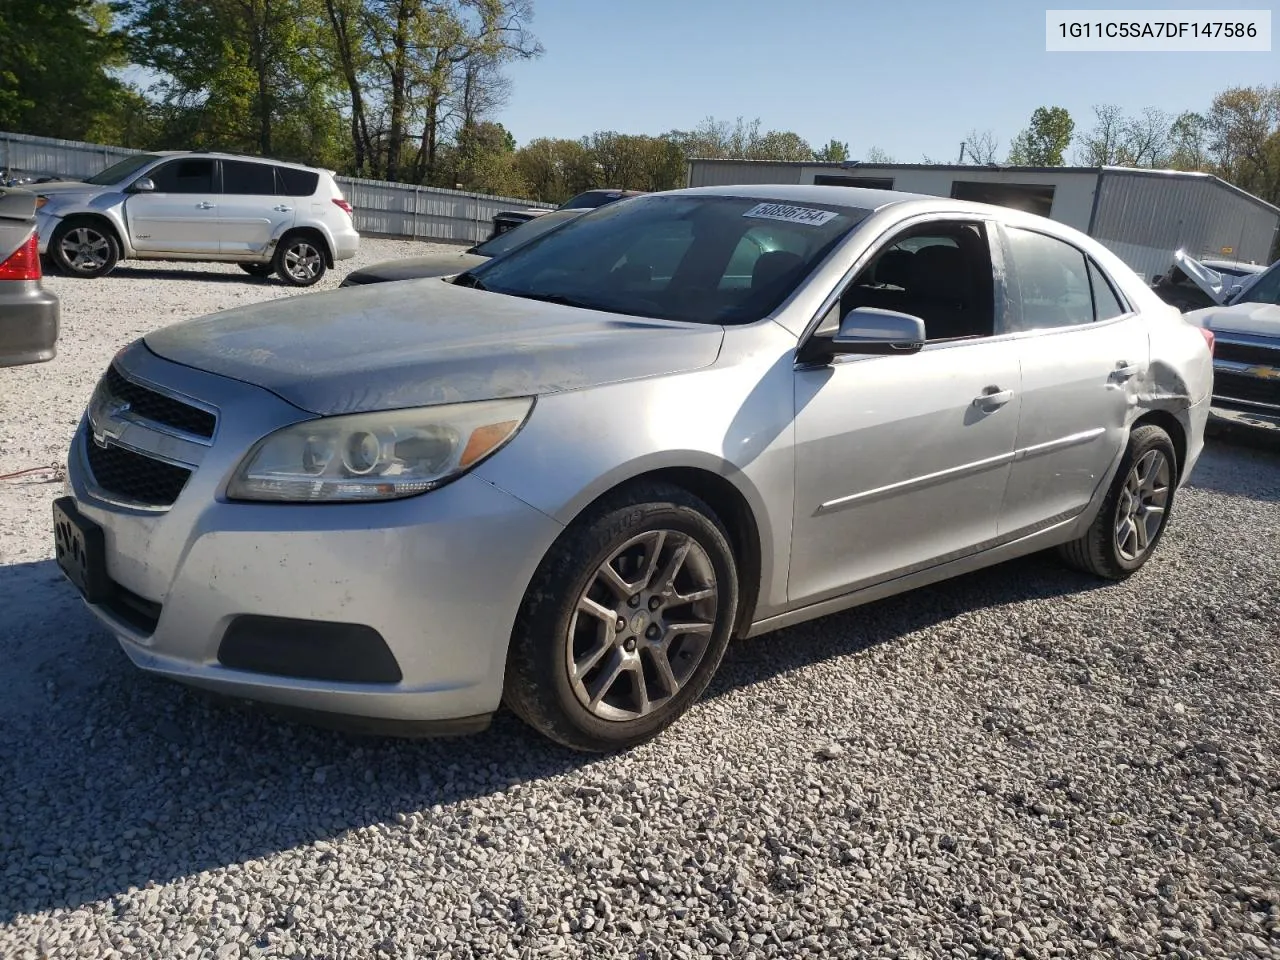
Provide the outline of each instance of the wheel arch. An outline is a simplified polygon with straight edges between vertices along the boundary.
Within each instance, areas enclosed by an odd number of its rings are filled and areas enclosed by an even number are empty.
[[[57,224],[50,233],[49,241],[51,245],[53,240],[62,230],[70,225],[80,222],[88,222],[109,230],[116,241],[122,259],[133,252],[131,246],[127,241],[127,231],[123,230],[120,224],[106,213],[94,210],[82,210],[68,213],[60,216]]]
[[[294,226],[284,229],[273,246],[271,250],[273,257],[276,249],[290,238],[297,236],[308,236],[319,241],[321,250],[325,259],[326,268],[332,269],[335,265],[334,246],[332,239],[323,229],[315,225]]]
[[[753,621],[763,583],[764,552],[759,523],[748,496],[728,478],[712,470],[696,466],[661,466],[634,473],[609,485],[576,511],[571,523],[590,511],[597,503],[630,487],[651,482],[665,482],[687,491],[706,503],[727,530],[738,568],[739,592],[739,607],[734,627],[734,636],[741,635]]]
[[[1131,432],[1144,425],[1152,425],[1160,427],[1169,435],[1174,447],[1179,485],[1185,476],[1185,470],[1188,454],[1188,441],[1185,427],[1175,414],[1168,409],[1158,408],[1149,410],[1135,420],[1131,428]]]

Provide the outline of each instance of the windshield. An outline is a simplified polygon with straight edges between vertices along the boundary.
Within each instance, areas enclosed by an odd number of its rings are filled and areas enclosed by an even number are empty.
[[[1232,303],[1243,303],[1247,302],[1276,305],[1280,305],[1280,262],[1276,263],[1263,274],[1259,275],[1255,281],[1246,287]]]
[[[869,211],[831,204],[774,202],[753,198],[675,195],[653,195],[599,208],[532,243],[473,269],[459,281],[495,292],[616,313],[691,322],[734,324],[752,322],[770,314]]]
[[[504,254],[544,234],[568,220],[581,215],[581,211],[576,210],[566,213],[552,211],[510,229],[475,246],[471,252],[481,256],[494,257]]]
[[[95,185],[113,185],[126,179],[134,173],[149,164],[162,158],[155,155],[142,154],[128,157],[108,167],[84,182]]]

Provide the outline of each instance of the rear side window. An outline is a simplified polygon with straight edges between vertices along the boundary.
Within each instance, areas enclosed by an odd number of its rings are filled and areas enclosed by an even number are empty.
[[[311,196],[316,192],[319,176],[317,172],[283,167],[275,167],[279,193],[286,196],[301,197]]]
[[[1120,300],[1110,282],[1091,259],[1088,263],[1089,276],[1092,289],[1096,320],[1105,321],[1129,312]]]
[[[214,161],[210,159],[183,159],[169,162],[156,169],[151,175],[157,192],[184,194],[213,193],[213,173]]]
[[[223,181],[223,193],[231,195],[275,195],[276,190],[274,173],[272,165],[239,161],[222,161]]]
[[[1080,250],[1056,238],[1016,228],[1007,228],[1014,275],[1021,306],[1021,319],[1016,329],[1027,330],[1044,329],[1092,323],[1094,319],[1094,307],[1086,258]]]

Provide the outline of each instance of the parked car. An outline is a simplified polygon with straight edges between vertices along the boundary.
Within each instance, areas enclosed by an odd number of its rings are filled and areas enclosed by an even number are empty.
[[[1261,273],[1236,280],[1179,251],[1175,258],[1183,271],[1215,306],[1188,312],[1187,319],[1212,333],[1215,339],[1214,383],[1212,411],[1215,421],[1266,431],[1280,430],[1280,260]]]
[[[26,190],[0,187],[0,367],[44,362],[54,358],[59,330],[60,304],[56,296],[41,285],[42,275],[35,221],[36,195]]]
[[[556,209],[562,210],[571,209],[583,210],[592,209],[634,196],[642,195],[642,191],[607,189],[593,189],[578,194]],[[500,212],[492,218],[493,227],[490,240],[523,223],[551,212],[540,208],[529,208],[524,210]]]
[[[1204,292],[1199,286],[1179,265],[1175,253],[1175,261],[1166,273],[1155,278],[1152,284],[1153,288],[1160,297],[1185,313],[1194,310],[1213,305],[1215,301]],[[1233,284],[1240,284],[1266,270],[1264,265],[1212,259],[1199,261]]]
[[[53,507],[58,563],[138,666],[159,675],[347,723],[420,733],[482,729],[503,698],[533,728],[578,750],[611,750],[651,739],[693,704],[713,676],[730,637],[761,634],[1034,551],[1057,546],[1067,562],[1106,579],[1128,578],[1150,558],[1202,449],[1212,375],[1209,340],[1101,244],[1062,224],[1005,208],[863,188],[761,185],[671,191],[603,208],[455,278],[385,284],[251,305],[151,332],[117,354],[99,384],[69,449],[69,494]]]
[[[461,251],[440,253],[385,261],[353,271],[346,276],[339,286],[348,287],[379,282],[438,277],[456,275],[485,262],[490,258],[504,254],[585,213],[584,209],[551,210],[548,214]]]
[[[100,277],[110,272],[121,259],[234,262],[251,275],[263,278],[274,273],[290,285],[304,287],[316,283],[335,262],[356,256],[359,240],[350,208],[330,171],[248,157],[201,152],[159,152],[129,156],[83,182],[58,182],[41,186],[38,216],[42,252],[64,273],[80,277]]]

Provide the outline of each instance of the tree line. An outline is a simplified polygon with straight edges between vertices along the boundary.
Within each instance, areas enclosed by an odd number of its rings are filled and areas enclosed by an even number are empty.
[[[592,187],[662,190],[684,185],[688,160],[697,157],[840,161],[851,158],[848,142],[833,139],[817,148],[792,131],[762,129],[760,121],[707,119],[693,129],[646,135],[599,131],[577,139],[538,138],[521,145],[494,119],[511,94],[507,67],[545,52],[531,28],[531,0],[0,0],[0,129],[148,149],[177,148],[218,149],[316,164],[351,175],[559,202]],[[1280,86],[1223,90],[1202,109],[1170,114],[1152,107],[1131,115],[1115,105],[1097,105],[1083,127],[1061,106],[1039,107],[1004,151],[992,130],[973,130],[959,147],[959,163],[1050,166],[1106,164],[1208,171],[1280,205]],[[867,145],[857,157],[866,163],[893,162],[887,151]],[[139,69],[155,81],[129,83]]]

